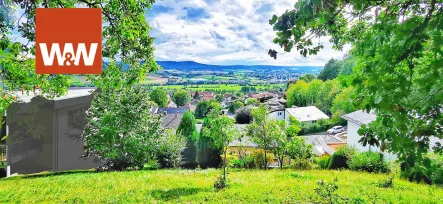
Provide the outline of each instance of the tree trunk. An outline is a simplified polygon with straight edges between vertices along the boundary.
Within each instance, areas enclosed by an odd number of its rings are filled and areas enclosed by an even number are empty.
[[[224,160],[223,164],[224,174],[224,179],[226,182],[226,165],[227,167],[226,162],[227,164],[226,157],[227,157],[226,154],[226,149],[224,152]]]
[[[281,158],[280,161],[280,168],[282,171],[283,159],[285,158]]]
[[[267,157],[266,152],[266,146],[265,144],[264,153],[264,169],[267,170],[267,158],[266,155]]]

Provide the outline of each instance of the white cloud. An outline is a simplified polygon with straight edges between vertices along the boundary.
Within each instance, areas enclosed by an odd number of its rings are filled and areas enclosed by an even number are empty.
[[[343,51],[333,50],[326,38],[321,40],[325,47],[318,55],[303,57],[294,49],[292,53],[279,53],[276,61],[267,55],[267,49],[274,49],[283,52],[282,48],[272,42],[275,34],[268,22],[273,14],[280,14],[294,6],[295,1],[291,0],[278,1],[264,0],[255,1],[251,0],[232,1],[224,0],[219,1],[215,0],[210,1],[194,0],[185,1],[177,0],[165,0],[155,4],[152,11],[148,11],[148,20],[153,29],[151,35],[156,38],[155,44],[156,50],[155,55],[158,60],[169,60],[180,61],[189,60],[212,64],[259,64],[282,65],[313,65],[322,66],[331,58],[341,58],[345,52],[350,49],[347,45]]]

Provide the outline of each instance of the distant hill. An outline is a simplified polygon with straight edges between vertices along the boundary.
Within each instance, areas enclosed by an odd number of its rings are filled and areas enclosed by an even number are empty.
[[[219,71],[224,71],[247,70],[266,70],[270,71],[275,70],[285,70],[289,72],[298,72],[318,74],[323,67],[321,66],[285,66],[263,65],[211,65],[199,63],[192,61],[158,61],[156,62],[166,70],[189,70],[189,71],[193,70],[198,71],[196,70]]]

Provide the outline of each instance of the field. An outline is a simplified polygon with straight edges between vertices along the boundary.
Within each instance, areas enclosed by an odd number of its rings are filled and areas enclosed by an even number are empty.
[[[387,179],[389,175],[344,171],[316,170],[303,171],[289,170],[232,170],[229,175],[228,180],[231,186],[227,189],[217,192],[213,188],[213,183],[220,173],[220,170],[209,169],[200,171],[176,170],[165,170],[97,173],[93,172],[82,172],[61,174],[0,179],[0,203],[39,203],[43,202],[48,203],[77,202],[84,203],[134,203],[161,203],[165,202],[174,203],[264,203],[286,203],[315,202],[323,200],[314,190],[317,186],[317,181],[322,180],[331,181],[337,178],[339,187],[337,193],[343,197],[368,203],[443,203],[443,188],[414,183],[399,179],[394,179],[394,186],[390,188],[378,188],[378,181]]]
[[[187,86],[181,85],[171,85],[157,86],[153,88],[162,88],[168,90],[185,89],[194,91],[199,90],[197,91],[213,90],[211,91],[221,90],[229,92],[236,92],[240,91],[242,86],[237,84],[204,84],[200,85],[185,85]],[[285,84],[273,84],[269,85],[257,85],[253,87],[255,87],[257,91],[269,89],[271,89],[275,86],[276,87],[280,87],[284,88]]]
[[[158,75],[152,74],[153,75],[148,75],[144,80],[139,83],[144,84],[163,84],[167,82],[168,81],[166,78],[162,78],[162,77]],[[87,81],[85,76],[78,76],[75,75],[70,78],[71,86],[82,86],[86,84],[89,84],[89,82]]]

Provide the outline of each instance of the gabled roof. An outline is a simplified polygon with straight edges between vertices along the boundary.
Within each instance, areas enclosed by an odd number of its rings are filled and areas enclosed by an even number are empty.
[[[329,117],[315,106],[307,106],[307,107],[287,108],[286,109],[287,112],[298,120],[302,122],[312,121],[316,120],[325,119],[329,119]]]
[[[359,110],[354,112],[341,116],[342,118],[348,121],[350,121],[359,125],[365,124],[366,125],[375,120],[376,120],[376,115],[374,111],[371,111],[368,113],[361,110]]]
[[[157,113],[161,113],[162,114],[166,112],[166,114],[175,114],[177,113],[182,114],[188,109],[184,108],[158,108],[158,109]]]
[[[167,114],[162,116],[162,126],[165,128],[169,128],[175,130],[177,129],[180,123],[183,116],[182,112],[177,114]]]

